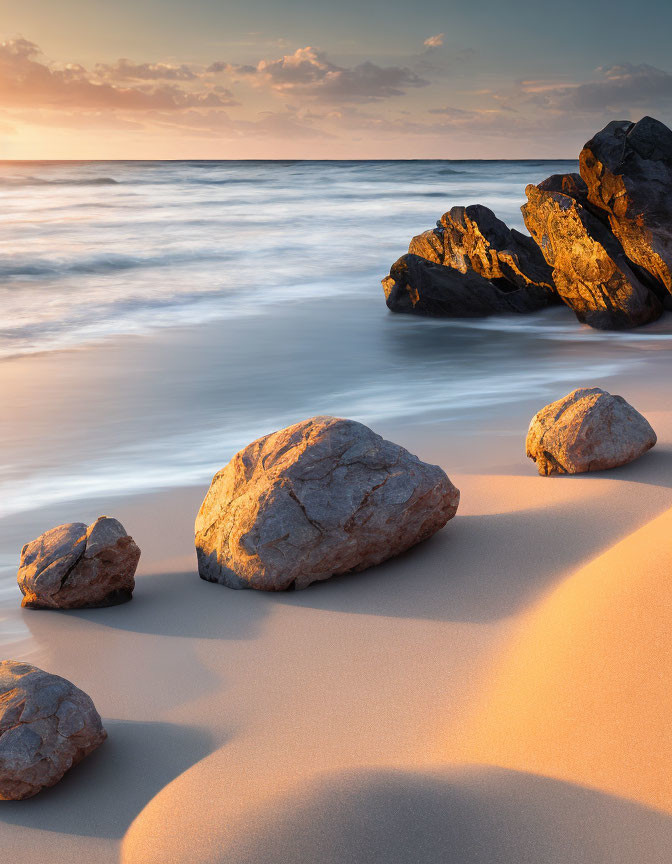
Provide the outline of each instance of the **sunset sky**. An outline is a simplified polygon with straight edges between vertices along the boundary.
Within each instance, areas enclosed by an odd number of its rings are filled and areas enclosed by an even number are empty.
[[[575,156],[586,138],[610,119],[653,115],[669,124],[672,119],[672,61],[668,44],[672,30],[672,4],[664,0],[562,0],[472,0],[428,0],[418,5],[402,0],[247,0],[243,3],[211,0],[59,0],[0,0],[0,158],[498,158]]]

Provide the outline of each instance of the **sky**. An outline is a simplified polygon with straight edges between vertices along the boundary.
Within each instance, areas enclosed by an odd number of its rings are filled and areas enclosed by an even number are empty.
[[[477,158],[574,158],[585,141],[611,119],[636,120],[648,113],[672,126],[672,2],[668,0],[458,0],[331,0],[239,0],[235,2],[159,0],[0,0],[0,159],[83,159],[310,158],[314,159]]]

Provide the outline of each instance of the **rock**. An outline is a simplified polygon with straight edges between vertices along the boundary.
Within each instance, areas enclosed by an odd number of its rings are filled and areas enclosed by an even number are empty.
[[[134,587],[134,576],[141,550],[116,519],[103,516],[89,527],[82,523],[71,523],[53,528],[23,547],[17,579],[23,596],[22,606],[33,608],[79,608],[115,605],[130,600]]]
[[[633,461],[655,445],[657,436],[647,420],[620,396],[614,396],[598,388],[576,390],[539,411],[531,421],[526,442],[526,455],[536,462],[540,475],[571,474],[608,469]]]
[[[480,317],[495,314],[507,314],[532,312],[548,305],[548,299],[545,291],[536,287],[505,290],[470,269],[464,273],[413,254],[406,254],[393,264],[389,276],[382,280],[387,305],[390,311],[442,317]]]
[[[482,205],[472,205],[465,207],[454,207],[440,219],[436,228],[412,239],[408,251],[435,263],[451,267],[465,274],[471,271],[494,283],[503,291],[528,288],[538,300],[540,307],[556,300],[551,270],[538,247],[532,239],[515,230],[511,230],[488,208]]]
[[[537,188],[543,191],[558,192],[568,196],[578,202],[583,207],[605,224],[609,224],[603,211],[593,206],[588,199],[588,190],[586,184],[578,173],[569,173],[567,174],[558,174],[552,175],[540,183]]]
[[[525,224],[542,251],[548,264],[553,268],[553,277],[558,294],[575,313],[580,321],[601,329],[623,329],[648,323],[658,318],[663,310],[661,302],[643,281],[608,228],[579,202],[582,191],[577,181],[578,200],[567,194],[547,188],[558,185],[557,175],[539,186],[529,185],[526,189],[528,203],[522,207]],[[573,192],[571,174],[562,188]]]
[[[69,769],[98,747],[107,736],[98,713],[90,697],[64,678],[45,672],[30,664],[11,660],[0,661],[0,800],[14,800],[28,798],[57,783]]]
[[[672,292],[672,131],[652,117],[645,117],[638,122],[613,121],[586,143],[580,155],[580,167],[581,175],[586,184],[589,201],[607,215],[612,230],[630,260],[651,274],[660,290],[659,297],[667,299]]]
[[[232,587],[275,591],[306,588],[310,583],[344,573],[364,570],[400,553],[438,531],[456,513],[460,494],[440,467],[424,463],[403,448],[380,437],[364,425],[350,420],[324,416],[312,418],[262,438],[245,447],[215,476],[196,519],[195,534],[200,578]]]

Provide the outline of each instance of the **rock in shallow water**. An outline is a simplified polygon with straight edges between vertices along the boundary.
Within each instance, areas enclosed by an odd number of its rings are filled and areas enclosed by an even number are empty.
[[[394,312],[453,318],[480,317],[496,314],[516,314],[534,311],[549,305],[545,293],[537,289],[524,288],[505,290],[472,270],[463,273],[456,269],[438,264],[414,254],[406,254],[393,264],[389,275],[382,282],[388,308]]]
[[[67,680],[26,663],[8,660],[0,662],[0,800],[14,800],[27,798],[58,782],[68,770],[100,745],[107,736],[98,713],[90,697]]]
[[[130,600],[135,584],[134,577],[141,551],[118,520],[103,516],[89,527],[82,523],[71,523],[53,528],[23,547],[17,579],[23,597],[22,606],[33,608],[79,608],[115,605]]]
[[[649,323],[662,315],[663,306],[628,259],[619,243],[606,225],[584,206],[586,192],[574,175],[555,175],[538,186],[530,185],[525,189],[529,202],[521,207],[526,226],[540,247],[549,265],[553,267],[553,277],[559,296],[575,313],[580,321],[601,329],[623,329]],[[564,192],[556,191],[555,187],[563,188]]]
[[[526,442],[526,455],[536,462],[540,475],[563,474],[574,474],[617,467],[633,461],[655,445],[656,434],[646,419],[623,399],[598,388],[576,390],[539,411],[531,421]]]
[[[492,282],[502,290],[528,289],[541,307],[556,299],[551,270],[538,247],[531,238],[511,229],[488,208],[482,205],[471,205],[466,207],[454,207],[441,218],[436,228],[412,239],[408,251],[434,262],[454,269],[464,273],[473,272]]]
[[[630,260],[650,273],[660,288],[660,295],[669,306],[672,293],[672,130],[651,117],[644,117],[639,122],[613,121],[586,143],[580,155],[581,176],[587,185],[589,202],[605,214],[613,232]]]
[[[196,544],[200,578],[236,588],[252,588],[273,591],[307,587],[310,583],[347,572],[363,570],[400,553],[438,531],[456,513],[460,495],[441,468],[423,462],[409,452],[353,420],[317,416],[257,440],[235,455],[231,462],[215,476],[195,521]]]
[[[413,238],[409,246],[409,252],[392,265],[390,275],[382,281],[388,307],[393,311],[445,317],[478,317],[496,314],[529,313],[559,301],[552,280],[552,271],[532,239],[510,229],[488,208],[480,204],[466,207],[454,207],[442,217],[437,227]]]

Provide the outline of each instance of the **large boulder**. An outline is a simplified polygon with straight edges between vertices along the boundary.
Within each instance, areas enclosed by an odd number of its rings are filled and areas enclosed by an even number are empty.
[[[17,580],[23,596],[22,606],[33,608],[76,608],[110,606],[131,600],[135,582],[134,577],[141,551],[118,520],[103,516],[89,527],[82,523],[71,523],[55,527],[24,546],[22,550]]]
[[[629,259],[652,275],[660,289],[662,297],[672,293],[672,131],[663,124],[650,117],[645,117],[638,122],[613,121],[586,143],[580,155],[580,173],[587,186],[589,202],[604,212],[614,233]]]
[[[551,270],[538,247],[530,237],[510,228],[488,208],[482,205],[471,205],[466,207],[458,206],[445,213],[435,228],[412,239],[408,251],[435,263],[453,268],[463,273],[473,272],[494,283],[504,290],[527,289],[544,305],[554,301],[555,295]]]
[[[579,321],[601,329],[624,329],[648,323],[658,318],[663,312],[662,303],[629,260],[608,226],[584,206],[586,191],[574,175],[556,175],[538,186],[530,184],[526,189],[528,203],[521,207],[526,226],[541,249],[547,262],[553,269],[553,278],[558,294],[575,313]]]
[[[382,280],[387,305],[390,311],[440,317],[482,317],[494,314],[528,313],[546,307],[549,301],[545,290],[534,286],[530,288],[523,287],[515,289],[505,282],[506,289],[471,270],[465,272],[442,265],[415,254],[406,254],[392,265],[389,276]]]
[[[30,664],[11,660],[0,661],[0,800],[14,800],[28,798],[57,783],[69,769],[98,747],[107,736],[98,713],[90,697],[64,678],[46,672]]]
[[[575,390],[563,398],[548,405],[536,414],[531,421],[526,441],[526,455],[536,462],[540,475],[563,474],[574,474],[613,468],[633,461],[655,445],[657,436],[647,420],[621,397],[612,395],[599,388],[584,388]]]
[[[385,440],[361,423],[321,415],[256,440],[238,453],[214,478],[196,519],[195,536],[200,578],[232,587],[276,591],[304,587],[337,574],[364,570],[402,552],[438,531],[457,512],[459,493],[439,466],[426,464],[400,446]]]

